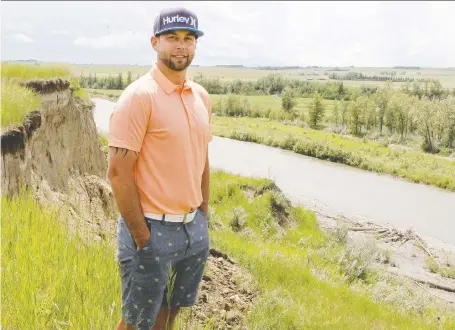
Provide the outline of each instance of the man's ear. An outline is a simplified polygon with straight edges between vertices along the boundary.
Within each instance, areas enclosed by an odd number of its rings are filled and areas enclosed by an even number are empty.
[[[159,37],[153,36],[151,38],[151,44],[154,50],[157,51],[157,46],[159,42]]]

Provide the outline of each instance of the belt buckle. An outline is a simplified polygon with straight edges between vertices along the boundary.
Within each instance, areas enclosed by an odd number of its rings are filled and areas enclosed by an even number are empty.
[[[185,214],[183,220],[183,224],[189,223],[191,221],[186,221],[187,217],[188,219],[188,214],[191,213],[192,213],[196,210],[190,210],[190,212],[186,213]]]

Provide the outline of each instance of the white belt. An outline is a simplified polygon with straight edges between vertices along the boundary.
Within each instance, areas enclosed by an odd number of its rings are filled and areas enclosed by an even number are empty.
[[[197,213],[197,209],[193,211],[192,212],[180,215],[170,214],[162,214],[148,213],[144,213],[144,216],[150,218],[154,220],[163,220],[169,222],[181,222],[185,224],[191,222],[194,218]],[[163,218],[164,215],[164,220]]]

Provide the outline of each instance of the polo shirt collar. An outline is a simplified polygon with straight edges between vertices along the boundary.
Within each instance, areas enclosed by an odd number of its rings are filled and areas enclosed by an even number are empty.
[[[150,72],[153,77],[155,80],[166,92],[168,94],[172,93],[178,86],[169,80],[160,70],[157,65],[154,65],[151,70]],[[191,89],[192,85],[190,80],[186,76],[183,89]]]

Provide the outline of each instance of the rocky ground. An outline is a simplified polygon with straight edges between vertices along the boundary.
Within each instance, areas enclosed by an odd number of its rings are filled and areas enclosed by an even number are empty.
[[[184,311],[181,320],[184,329],[197,329],[201,328],[208,329],[228,329],[247,330],[246,319],[259,295],[259,293],[252,282],[251,276],[226,254],[211,248],[206,270],[203,277],[198,295],[198,300],[196,305],[190,309]]]
[[[226,255],[224,253],[211,249],[206,273],[203,277],[197,305],[194,309],[194,316],[199,323],[206,324],[210,321],[222,329],[248,329],[244,324],[244,318],[249,313],[258,294],[252,287],[250,275]]]
[[[428,267],[429,259],[441,267],[455,267],[455,246],[449,245],[430,238],[423,238],[411,230],[403,231],[388,227],[382,226],[369,222],[358,222],[341,216],[336,217],[327,216],[317,211],[319,221],[322,228],[327,231],[346,231],[347,239],[350,244],[361,248],[367,245],[374,245],[374,249],[379,252],[382,257],[372,260],[375,267],[386,271],[400,278],[409,280],[416,291],[424,291],[442,302],[455,305],[455,279],[432,272]]]

